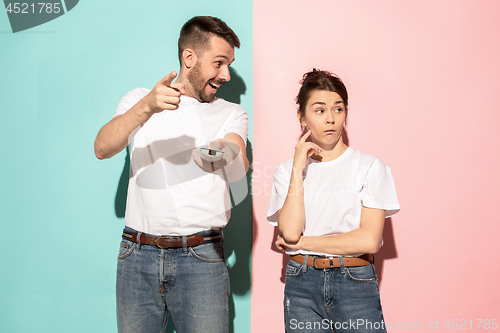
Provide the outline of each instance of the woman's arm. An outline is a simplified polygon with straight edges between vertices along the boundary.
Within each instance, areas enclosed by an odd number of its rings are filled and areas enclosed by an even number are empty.
[[[291,249],[300,249],[314,252],[327,253],[334,255],[348,255],[364,253],[373,253],[377,252],[382,234],[385,218],[385,210],[380,209],[368,208],[363,206],[361,213],[360,228],[348,232],[332,236],[303,236],[295,243],[287,242],[286,238],[279,236],[276,241],[276,246],[283,249],[285,246]]]
[[[302,232],[304,228],[305,220],[305,216],[303,192],[303,178],[302,174],[307,162],[307,158],[316,151],[321,153],[321,148],[312,142],[305,142],[311,133],[309,130],[299,141],[295,148],[295,151],[289,188],[283,207],[278,212],[278,228],[286,242],[293,244],[297,243],[301,238]]]
[[[305,224],[305,213],[303,195],[303,185],[302,170],[294,170],[292,171],[290,183],[286,199],[281,210],[278,211],[278,228],[283,238],[291,244],[295,244],[300,240]]]

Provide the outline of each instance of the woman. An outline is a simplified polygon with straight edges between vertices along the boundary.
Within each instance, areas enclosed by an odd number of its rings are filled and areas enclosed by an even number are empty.
[[[291,256],[286,271],[284,309],[286,332],[385,332],[376,274],[369,255],[377,252],[382,243],[382,232],[385,218],[392,216],[400,210],[390,169],[378,159],[350,148],[343,141],[343,133],[348,112],[348,96],[346,88],[338,77],[328,72],[315,69],[304,75],[297,99],[298,108],[297,115],[301,126],[307,131],[296,145],[293,159],[281,163],[274,174],[273,189],[267,221],[279,228],[281,235],[277,237],[276,245]]]

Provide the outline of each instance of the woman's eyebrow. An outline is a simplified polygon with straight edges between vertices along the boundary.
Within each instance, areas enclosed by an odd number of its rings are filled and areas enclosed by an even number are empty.
[[[326,105],[326,103],[322,101],[317,101],[311,104],[311,106],[313,106],[317,104],[322,105]],[[335,104],[344,104],[344,103],[341,99],[340,101],[336,101]]]

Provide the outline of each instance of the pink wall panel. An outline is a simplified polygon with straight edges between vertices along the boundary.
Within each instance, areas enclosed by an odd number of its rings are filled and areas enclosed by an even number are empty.
[[[274,169],[281,161],[291,158],[299,133],[294,100],[302,74],[314,67],[331,70],[343,79],[350,93],[349,138],[352,147],[379,157],[392,168],[402,209],[386,226],[385,235],[386,244],[378,255],[376,264],[381,280],[381,291],[386,321],[395,327],[400,323],[408,327],[421,323],[423,332],[437,320],[441,332],[447,319],[472,320],[474,330],[487,328],[478,319],[500,320],[500,288],[497,281],[500,271],[498,258],[500,226],[497,210],[500,184],[500,142],[497,129],[500,124],[500,65],[499,20],[500,2],[493,0],[346,1],[320,0],[300,1],[254,0],[254,205],[255,215],[252,303],[252,332],[283,332],[282,298],[283,286],[281,279],[283,256],[271,249],[274,231],[265,221]]]

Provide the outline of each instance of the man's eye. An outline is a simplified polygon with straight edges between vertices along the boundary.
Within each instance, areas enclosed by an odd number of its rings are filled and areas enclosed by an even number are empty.
[[[217,67],[219,67],[223,64],[221,62],[217,62],[215,63]]]

